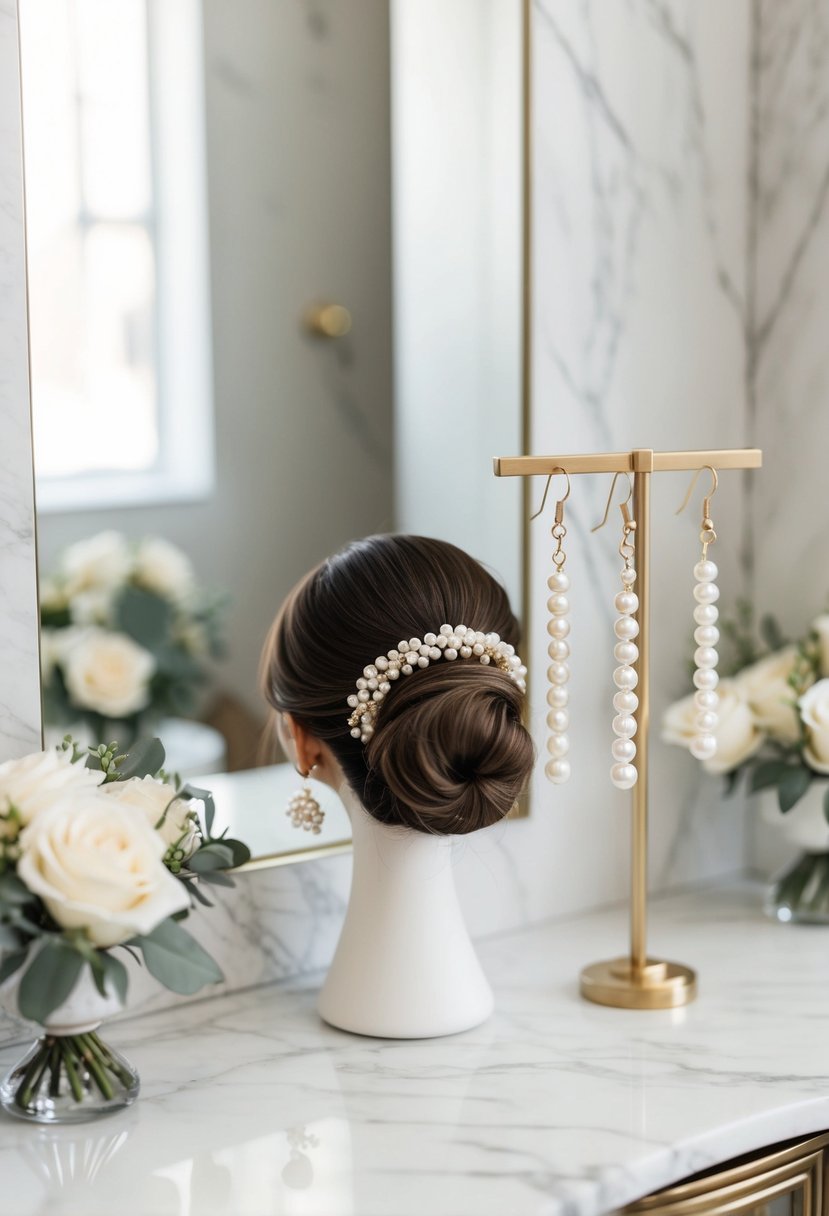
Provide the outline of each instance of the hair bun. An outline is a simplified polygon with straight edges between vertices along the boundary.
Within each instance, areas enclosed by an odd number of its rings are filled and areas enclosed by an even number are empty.
[[[523,697],[515,684],[496,668],[461,662],[432,666],[399,683],[384,705],[374,735],[366,746],[367,788],[383,804],[380,818],[432,833],[463,834],[487,826],[507,815],[529,779],[535,758],[532,740],[521,720]],[[376,787],[382,783],[389,793],[385,799]]]

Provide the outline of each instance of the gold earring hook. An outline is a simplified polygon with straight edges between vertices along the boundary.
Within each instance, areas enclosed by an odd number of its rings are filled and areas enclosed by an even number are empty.
[[[543,513],[553,475],[560,473],[565,477],[567,485],[566,491],[563,497],[557,502],[556,517],[559,523],[563,508],[563,504],[569,496],[571,487],[569,476],[564,468],[560,467],[556,467],[548,476],[541,504],[538,510],[530,517],[531,521]]]
[[[706,465],[700,467],[695,473],[691,481],[681,506],[677,509],[676,514],[680,514],[688,504],[697,481],[701,473],[706,469],[711,473],[712,479],[712,484],[708,495],[704,498],[703,505],[703,515],[707,518],[710,514],[710,501],[717,489],[718,485],[718,476],[716,470],[711,465]]]
[[[628,495],[623,502],[619,504],[623,517],[626,523],[630,522],[630,513],[626,506],[631,500],[633,493],[633,483],[629,473],[625,473],[622,471],[617,471],[614,475],[607,501],[604,515],[600,523],[591,529],[591,533],[594,533],[604,526],[607,522],[617,481],[620,476],[627,476],[629,485]]]

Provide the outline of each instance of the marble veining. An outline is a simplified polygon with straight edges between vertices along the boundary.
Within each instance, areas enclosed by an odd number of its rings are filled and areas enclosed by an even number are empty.
[[[6,1119],[0,1145],[0,1172],[21,1216],[48,1211],[56,1216],[92,1216],[118,1209],[125,1216],[189,1212],[246,1216],[301,1212],[309,1216],[490,1216],[600,1216],[641,1195],[747,1151],[829,1127],[826,955],[823,934],[766,922],[759,913],[760,891],[750,886],[663,898],[653,905],[654,939],[670,955],[700,968],[699,1001],[683,1010],[639,1013],[593,1007],[578,998],[575,981],[579,966],[613,952],[625,934],[622,908],[551,923],[493,938],[480,951],[496,992],[496,1014],[486,1025],[452,1038],[401,1043],[350,1036],[322,1025],[314,1011],[317,976],[112,1025],[109,1037],[139,1065],[144,1090],[137,1106],[96,1126],[37,1130]]]

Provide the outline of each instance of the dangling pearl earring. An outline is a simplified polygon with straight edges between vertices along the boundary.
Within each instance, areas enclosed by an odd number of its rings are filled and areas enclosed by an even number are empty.
[[[694,655],[695,669],[693,680],[696,690],[694,697],[696,712],[694,722],[695,732],[688,748],[698,760],[710,760],[716,753],[719,697],[716,691],[719,679],[716,669],[719,657],[716,645],[719,639],[719,631],[717,627],[719,589],[716,582],[718,571],[716,564],[707,557],[708,549],[717,539],[711,516],[710,503],[719,481],[713,466],[705,466],[713,476],[711,490],[703,501],[700,541],[702,546],[701,558],[694,567],[696,605],[694,611],[696,651]],[[685,508],[701,469],[693,477],[685,499],[677,514]]]
[[[570,652],[567,637],[571,628],[567,616],[570,604],[566,594],[571,582],[564,571],[566,556],[563,545],[567,530],[564,524],[564,504],[570,492],[570,479],[564,468],[556,468],[548,478],[540,509],[530,518],[534,519],[543,512],[552,476],[560,472],[566,479],[567,487],[564,497],[556,503],[554,523],[550,532],[556,545],[552,555],[553,569],[546,583],[551,594],[546,604],[551,616],[546,627],[549,636],[548,653],[550,664],[547,670],[549,685],[547,696],[547,725],[549,729],[547,748],[550,757],[545,766],[545,774],[552,783],[561,784],[569,780],[571,769],[568,757],[569,747],[568,727],[569,723],[567,682],[569,678],[569,667],[567,661]]]
[[[312,792],[308,779],[316,766],[314,764],[303,776],[305,780],[304,786],[290,798],[286,812],[291,821],[293,826],[316,834],[320,833],[325,814]]]

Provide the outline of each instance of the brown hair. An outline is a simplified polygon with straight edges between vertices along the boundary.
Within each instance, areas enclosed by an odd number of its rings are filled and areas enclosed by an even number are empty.
[[[381,706],[373,736],[365,746],[349,734],[347,699],[364,667],[397,645],[401,638],[420,637],[447,622],[501,635],[502,640],[518,645],[520,631],[503,587],[479,562],[446,541],[407,535],[377,535],[350,544],[307,574],[288,595],[274,622],[263,654],[262,677],[265,697],[276,710],[285,711],[334,753],[351,787],[369,813],[383,823],[405,825],[421,832],[462,834],[492,824],[507,814],[527,783],[534,762],[534,746],[521,718],[523,696],[513,682],[499,669],[472,661],[438,662],[396,682]]]

